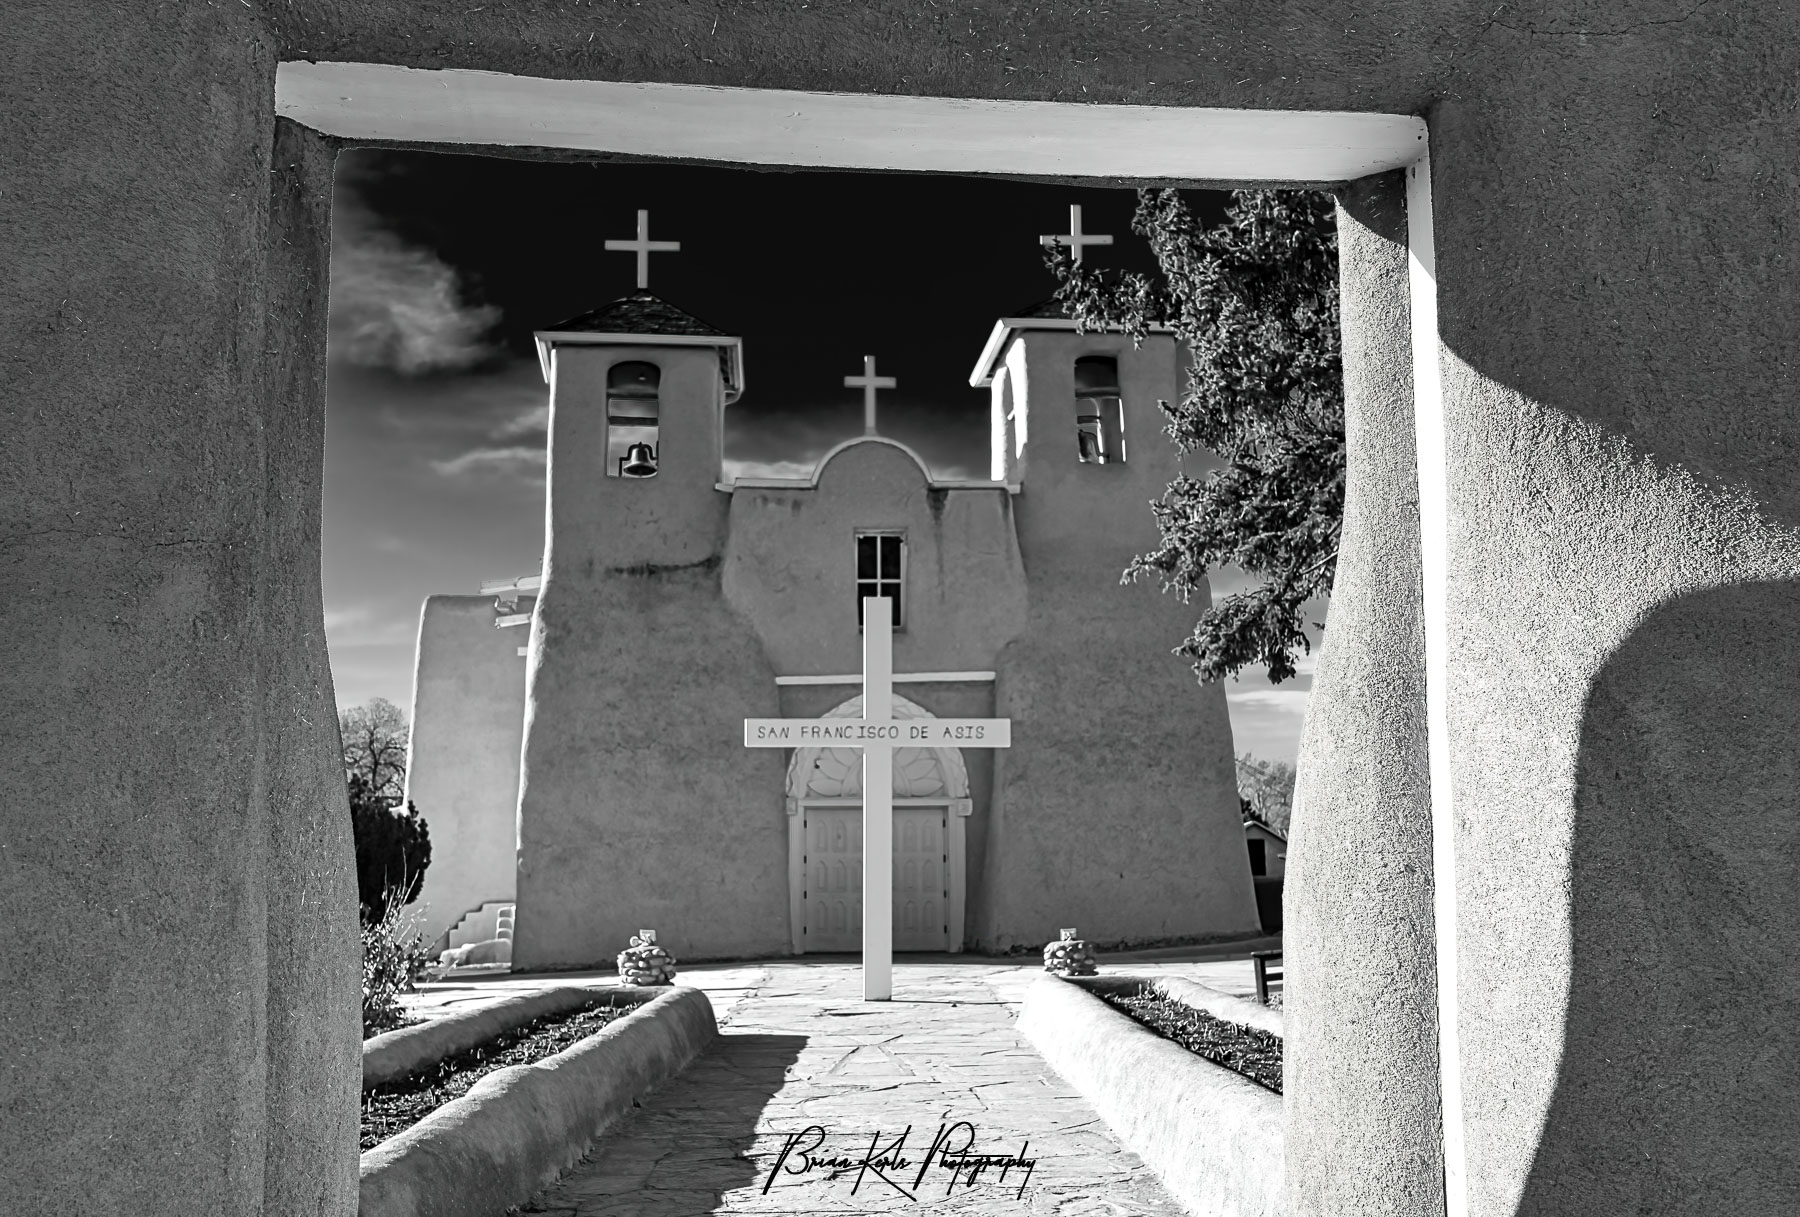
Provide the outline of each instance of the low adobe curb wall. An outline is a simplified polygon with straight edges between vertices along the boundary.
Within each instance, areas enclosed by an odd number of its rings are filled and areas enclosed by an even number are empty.
[[[454,1013],[372,1037],[363,1043],[362,1086],[364,1090],[401,1077],[486,1042],[500,1034],[519,1028],[539,1017],[572,1011],[604,997],[614,1006],[643,1004],[668,991],[664,988],[646,988],[613,984],[585,986],[569,986],[516,996],[478,1009]]]
[[[1180,976],[1161,976],[1149,982],[1153,989],[1170,998],[1226,1021],[1255,1028],[1284,1038],[1284,1020],[1281,1012],[1251,1000],[1234,996]],[[1089,978],[1076,978],[1076,983],[1092,992],[1131,992],[1143,984],[1146,978],[1105,976]]]
[[[1063,1078],[1084,1095],[1123,1142],[1155,1171],[1171,1195],[1195,1217],[1281,1217],[1283,1213],[1283,1104],[1282,1097],[1161,1037],[1105,1004],[1095,993],[1112,990],[1134,991],[1149,983],[1174,997],[1240,1023],[1248,1012],[1275,1013],[1192,982],[1124,977],[1065,979],[1045,973],[1028,989],[1018,1028]]]
[[[718,1033],[711,1004],[701,990],[681,987],[656,991],[660,995],[572,1047],[537,1063],[506,1068],[482,1078],[467,1094],[441,1107],[418,1124],[361,1155],[358,1217],[491,1217],[525,1201],[584,1155],[593,1139],[643,1095],[683,1069]]]

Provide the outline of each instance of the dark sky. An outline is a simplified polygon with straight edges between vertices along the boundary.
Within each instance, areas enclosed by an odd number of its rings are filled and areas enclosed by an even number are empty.
[[[635,290],[635,256],[603,249],[605,239],[632,237],[638,208],[649,209],[651,238],[680,241],[680,252],[652,254],[649,287],[657,295],[744,340],[747,392],[725,415],[728,469],[801,474],[835,443],[861,433],[861,393],[841,384],[871,353],[900,386],[881,395],[881,432],[912,445],[941,477],[987,476],[987,391],[969,388],[968,376],[995,320],[1052,294],[1038,235],[1067,232],[1070,204],[1082,205],[1085,231],[1114,234],[1114,245],[1087,253],[1100,265],[1153,270],[1148,246],[1130,232],[1134,190],[922,175],[770,171],[663,164],[551,163],[436,153],[357,150],[339,156],[334,206],[324,563],[327,621],[340,705],[384,696],[404,707],[410,699],[412,648],[421,600],[433,592],[475,593],[481,580],[536,572],[543,552],[543,432],[548,394],[536,362],[531,333]],[[1281,737],[1296,733],[1305,677],[1262,706]],[[1188,201],[1209,220],[1222,216],[1226,195],[1192,191]],[[1292,744],[1275,741],[1259,751],[1284,760]]]

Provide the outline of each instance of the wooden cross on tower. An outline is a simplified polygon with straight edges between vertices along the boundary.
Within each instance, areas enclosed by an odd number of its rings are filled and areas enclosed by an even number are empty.
[[[865,354],[863,375],[859,377],[848,376],[843,380],[846,387],[861,387],[864,392],[865,424],[865,435],[872,436],[877,434],[876,414],[877,408],[876,394],[879,389],[897,388],[896,378],[876,376],[876,361],[874,356]]]
[[[892,714],[892,600],[883,596],[863,599],[863,718],[745,719],[745,746],[767,748],[822,746],[863,749],[863,850],[862,929],[863,999],[888,1001],[892,995],[893,751],[902,747],[1009,748],[1011,719],[920,719],[895,721]]]
[[[648,232],[648,210],[638,209],[637,214],[637,234],[635,240],[607,239],[604,244],[606,251],[636,252],[637,258],[637,286],[639,290],[647,289],[650,252],[679,252],[680,243],[673,241],[651,241]]]
[[[1112,235],[1089,235],[1083,233],[1081,213],[1082,209],[1080,205],[1070,205],[1070,233],[1062,235],[1042,235],[1039,242],[1044,245],[1066,245],[1071,247],[1074,262],[1079,263],[1083,261],[1084,247],[1088,245],[1103,245],[1110,246],[1113,242]]]

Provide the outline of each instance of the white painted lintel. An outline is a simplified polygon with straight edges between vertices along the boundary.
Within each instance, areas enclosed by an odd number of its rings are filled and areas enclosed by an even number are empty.
[[[1400,168],[1417,158],[1426,138],[1423,119],[1402,114],[1146,106],[766,90],[677,84],[551,79],[460,69],[419,69],[372,63],[288,61],[277,66],[276,111],[284,117],[338,138],[517,147],[545,147],[727,163],[923,172],[1235,182],[1336,182]]]
[[[890,679],[895,683],[981,683],[994,681],[996,674],[992,671],[958,671],[948,672],[893,673]],[[779,686],[817,686],[860,685],[864,682],[861,674],[842,675],[799,675],[777,676],[774,682]]]
[[[1446,417],[1443,397],[1430,159],[1427,153],[1406,170],[1409,261],[1410,317],[1418,476],[1426,682],[1426,705],[1433,861],[1439,1068],[1446,1217],[1467,1217],[1466,1149],[1460,1052],[1458,902],[1455,857],[1455,816],[1448,721],[1449,613],[1449,472]]]

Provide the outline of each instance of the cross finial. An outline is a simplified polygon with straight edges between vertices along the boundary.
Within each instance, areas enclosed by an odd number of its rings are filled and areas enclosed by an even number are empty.
[[[1083,261],[1084,245],[1111,245],[1114,238],[1110,235],[1089,235],[1083,233],[1081,211],[1081,205],[1070,205],[1070,233],[1063,235],[1042,235],[1039,242],[1044,245],[1066,245],[1072,248],[1073,259],[1077,264]]]
[[[681,243],[672,241],[651,241],[648,234],[649,223],[647,210],[640,208],[637,212],[637,234],[634,240],[608,239],[604,244],[607,251],[635,252],[637,257],[637,287],[641,290],[647,289],[650,252],[679,251]]]
[[[876,417],[876,394],[879,389],[898,387],[894,377],[876,376],[876,361],[874,356],[865,354],[863,375],[859,377],[848,376],[843,380],[846,387],[861,387],[864,392],[865,424],[865,435],[872,436],[877,434]]]

